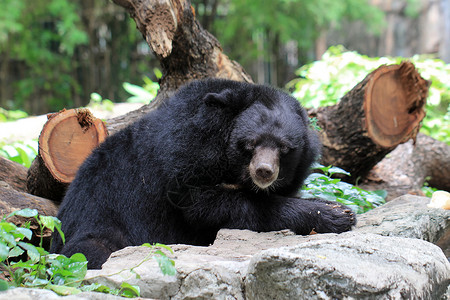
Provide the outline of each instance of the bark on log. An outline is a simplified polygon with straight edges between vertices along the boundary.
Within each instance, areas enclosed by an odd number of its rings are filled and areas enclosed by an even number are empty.
[[[27,175],[27,189],[29,193],[56,201],[61,201],[67,187],[74,178],[78,169],[81,164],[94,148],[98,146],[107,136],[107,129],[102,121],[92,116],[88,109],[72,109],[49,115],[49,119],[42,129],[39,139],[39,148],[38,155],[31,165]]]
[[[26,185],[27,171],[28,169],[24,166],[18,163],[12,161],[1,156],[0,157],[0,181],[6,182],[8,184],[17,191],[21,191],[25,192],[27,190]]]
[[[164,100],[175,92],[178,88],[192,80],[213,77],[232,79],[242,81],[252,82],[251,78],[238,63],[229,59],[224,53],[217,39],[207,31],[203,29],[195,17],[195,12],[188,0],[112,0],[117,4],[125,8],[136,23],[137,27],[161,64],[163,75],[160,81],[160,91],[152,103],[138,110],[108,121],[108,131],[112,134],[138,118],[143,114],[159,106]]]
[[[9,214],[14,211],[26,208],[32,208],[37,210],[41,215],[52,216],[56,216],[58,209],[58,205],[52,201],[47,199],[35,196],[22,192],[20,192],[14,189],[7,183],[3,181],[0,181],[0,218]],[[30,242],[35,246],[39,246],[41,232],[38,224],[34,218],[26,218],[15,216],[7,220],[13,223],[17,226],[22,226],[25,222],[30,222],[30,228],[33,232],[33,237]],[[47,228],[43,233],[43,247],[48,250],[52,232]]]
[[[340,167],[351,173],[350,182],[363,177],[388,153],[398,145],[416,137],[421,122],[425,115],[424,108],[428,91],[429,83],[420,76],[411,62],[403,62],[399,65],[381,66],[370,74],[343,97],[337,105],[317,109],[309,111],[310,117],[316,117],[321,128],[320,137],[323,144],[322,163],[326,165],[332,165]]]
[[[415,145],[410,141],[399,146],[373,168],[361,185],[362,188],[370,190],[377,190],[382,189],[388,192],[387,201],[408,193],[421,195],[421,188],[426,180],[430,186],[441,190],[450,191],[450,146],[442,142],[436,140],[426,135],[419,133]]]

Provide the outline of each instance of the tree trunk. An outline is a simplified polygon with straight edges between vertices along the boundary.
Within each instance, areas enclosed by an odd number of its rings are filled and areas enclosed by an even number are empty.
[[[371,73],[342,98],[338,104],[309,111],[310,117],[316,117],[321,128],[320,137],[323,144],[322,163],[326,165],[333,165],[344,169],[351,173],[350,180],[354,182],[359,178],[364,176],[388,153],[398,145],[410,139],[414,140],[420,127],[420,123],[425,116],[424,107],[428,91],[429,83],[422,78],[410,62],[404,62],[399,65],[382,66]]]
[[[25,191],[27,190],[26,186],[27,168],[20,164],[7,159],[0,156],[0,183],[1,181],[5,182],[13,188],[18,191]]]
[[[0,218],[9,214],[14,211],[26,208],[32,208],[37,210],[41,215],[52,216],[56,216],[59,207],[53,201],[43,198],[35,196],[22,192],[20,192],[14,189],[4,181],[0,181]],[[30,241],[35,245],[39,245],[39,238],[41,233],[37,222],[33,219],[15,216],[7,220],[18,226],[20,226],[27,222],[31,221],[30,228],[33,232],[33,239]],[[45,230],[43,234],[43,244],[44,248],[48,249],[51,236],[51,230]]]
[[[72,109],[49,115],[49,119],[42,129],[39,139],[39,153],[28,171],[27,182],[27,188],[29,193],[57,201],[61,200],[68,185],[74,178],[79,167],[82,163],[92,151],[96,147],[107,137],[107,129],[102,121],[92,116],[88,109]]]
[[[449,166],[450,158],[450,146],[442,142],[436,140],[426,135],[418,133],[415,145],[410,141],[399,146],[373,168],[367,177],[362,183],[361,187],[369,190],[377,190],[382,189],[388,192],[387,201],[408,193],[421,195],[421,189],[426,181],[431,186],[441,190],[450,191],[450,170]]]
[[[178,88],[192,80],[210,77],[226,78],[241,81],[253,82],[251,78],[237,62],[231,60],[224,54],[220,45],[216,38],[203,28],[195,18],[195,13],[188,0],[112,0],[117,4],[125,8],[136,23],[137,27],[160,62],[163,74],[160,83],[160,90],[157,96],[151,103],[137,111],[110,120],[108,128],[111,134],[124,127],[131,121],[135,120],[143,114],[159,106],[163,101],[174,93]]]

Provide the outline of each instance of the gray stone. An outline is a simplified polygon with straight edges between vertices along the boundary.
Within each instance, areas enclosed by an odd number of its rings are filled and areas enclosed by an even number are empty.
[[[14,288],[6,291],[0,292],[0,300],[123,300],[124,298],[107,294],[91,292],[85,292],[74,295],[64,296],[60,296],[53,292],[53,291],[41,289],[21,288]]]
[[[151,260],[141,263],[148,254],[148,247],[129,247],[115,253],[105,264],[101,271],[90,271],[88,276],[100,276],[94,280],[114,288],[119,286],[123,281],[140,286],[142,297],[165,299],[304,299],[361,298],[373,299],[383,297],[391,299],[416,298],[428,299],[444,295],[450,280],[450,264],[440,249],[431,243],[416,239],[396,237],[384,237],[379,235],[351,232],[339,235],[333,234],[326,234],[303,237],[293,235],[286,231],[273,233],[256,233],[245,230],[221,230],[218,239],[214,245],[209,247],[197,247],[182,245],[174,245],[177,276],[166,276],[162,275],[155,261]],[[126,269],[137,266],[132,273]],[[260,251],[261,247],[269,250]]]
[[[154,259],[141,263],[148,255],[149,249],[145,247],[128,247],[114,253],[104,265],[102,270],[93,270],[88,272],[88,277],[94,277],[93,281],[115,288],[119,286],[123,281],[140,286],[141,296],[162,299],[243,299],[243,278],[246,273],[248,263],[251,256],[237,252],[233,256],[233,250],[214,246],[208,247],[200,247],[181,245],[173,245],[172,248],[175,253],[172,258],[176,261],[177,276],[163,275]],[[132,272],[128,269],[137,266]],[[111,276],[108,274],[117,274]]]
[[[145,247],[129,247],[113,253],[101,270],[89,270],[87,276],[87,282],[97,282],[116,289],[124,282],[140,286],[142,297],[162,299],[371,299],[444,299],[450,295],[450,289],[446,292],[450,282],[450,264],[440,248],[426,241],[437,243],[444,249],[448,249],[450,211],[426,208],[429,198],[407,195],[394,200],[383,206],[358,217],[358,224],[353,232],[341,234],[319,234],[308,236],[298,236],[287,230],[277,232],[257,233],[246,230],[220,230],[214,245],[203,247],[183,245],[172,245],[177,271],[176,276],[166,276],[162,274],[155,260],[149,257],[149,249]],[[29,289],[15,289],[0,293],[0,299],[60,299],[61,297],[50,291]],[[63,299],[116,299],[115,296],[96,293],[80,293]]]
[[[364,233],[374,233],[386,236],[397,236],[421,239],[436,244],[441,247],[447,256],[450,256],[450,210],[446,210],[438,208],[428,208],[427,205],[430,201],[430,198],[422,197],[411,195],[404,195],[393,200],[380,207],[358,216],[357,227],[353,230]]]
[[[245,282],[246,299],[438,299],[445,293],[450,282],[450,264],[439,248],[432,244],[421,240],[395,237],[384,237],[379,235],[351,232],[338,235],[327,235],[317,240],[303,243],[296,246],[265,250],[255,255],[251,260]]]

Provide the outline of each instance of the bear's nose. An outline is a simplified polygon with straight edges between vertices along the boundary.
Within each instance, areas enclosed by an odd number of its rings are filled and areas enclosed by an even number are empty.
[[[275,171],[273,166],[267,163],[262,163],[258,165],[256,169],[256,175],[262,179],[267,180],[273,179],[272,178],[273,176]]]

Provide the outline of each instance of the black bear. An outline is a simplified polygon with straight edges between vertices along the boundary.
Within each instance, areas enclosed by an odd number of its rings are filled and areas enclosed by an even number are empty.
[[[67,242],[63,244],[59,235],[55,233],[51,251],[69,256],[77,252],[85,253],[89,268],[100,268],[112,252],[131,245],[156,242],[168,244],[181,243],[196,245],[210,245],[220,228],[248,229],[255,231],[267,231],[290,229],[297,234],[306,235],[313,231],[320,233],[349,231],[355,223],[355,215],[346,206],[317,199],[301,199],[296,196],[313,162],[319,154],[320,143],[309,127],[309,119],[297,100],[283,92],[267,86],[218,79],[190,82],[156,110],[108,138],[83,163],[63,200],[58,214]]]

